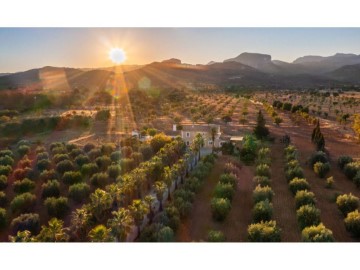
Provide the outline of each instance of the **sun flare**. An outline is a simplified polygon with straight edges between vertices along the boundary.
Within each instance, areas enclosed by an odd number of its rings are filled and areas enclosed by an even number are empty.
[[[121,48],[112,48],[109,52],[109,57],[112,62],[116,64],[120,64],[124,62],[126,59],[126,55],[125,51]]]

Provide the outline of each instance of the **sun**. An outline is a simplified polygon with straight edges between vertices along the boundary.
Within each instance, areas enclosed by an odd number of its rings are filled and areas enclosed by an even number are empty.
[[[120,64],[124,62],[126,60],[126,56],[125,51],[121,48],[112,48],[109,52],[109,57],[112,62],[116,64]]]

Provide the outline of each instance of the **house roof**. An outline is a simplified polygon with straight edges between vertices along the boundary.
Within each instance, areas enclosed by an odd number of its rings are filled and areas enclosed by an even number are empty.
[[[218,129],[219,127],[219,125],[183,125],[182,128],[183,126],[182,130],[186,132],[192,131],[199,132],[211,132],[211,128],[214,127]]]

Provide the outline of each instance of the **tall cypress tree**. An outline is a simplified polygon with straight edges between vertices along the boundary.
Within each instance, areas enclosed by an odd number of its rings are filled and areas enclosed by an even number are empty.
[[[265,124],[266,123],[263,115],[261,110],[259,110],[257,118],[257,124],[255,127],[253,132],[256,137],[260,139],[262,139],[267,136],[269,135],[269,131]]]
[[[316,127],[313,130],[311,138],[312,142],[316,145],[318,151],[324,151],[325,149],[325,140],[323,135],[320,129],[320,124],[319,119],[318,119]]]

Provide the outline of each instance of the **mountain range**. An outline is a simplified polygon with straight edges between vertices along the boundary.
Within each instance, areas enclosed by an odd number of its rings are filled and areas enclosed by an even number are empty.
[[[119,68],[110,67],[106,68],[83,69],[48,67],[10,74],[0,74],[0,89],[32,88],[54,90],[67,90],[75,87],[100,88],[105,87],[107,83],[120,69],[129,88],[138,87],[142,80],[148,80],[148,85],[155,86],[175,87],[180,88],[198,84],[233,85],[255,88],[298,88],[335,87],[360,85],[360,55],[339,53],[328,57],[310,55],[297,58],[292,62],[286,62],[272,59],[271,55],[245,52],[233,58],[227,59],[222,62],[216,62],[212,61],[205,65],[200,64],[194,65],[182,63],[179,59],[174,58],[141,66],[135,65],[123,65]]]

